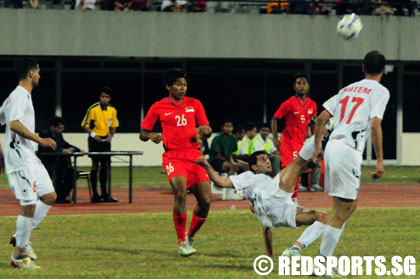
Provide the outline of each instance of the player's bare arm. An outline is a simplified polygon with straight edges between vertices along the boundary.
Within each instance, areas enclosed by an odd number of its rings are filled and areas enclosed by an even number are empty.
[[[211,166],[207,160],[204,156],[200,156],[196,161],[196,163],[204,167],[208,174],[211,180],[218,186],[222,188],[234,188],[232,183],[230,179],[228,178],[222,178]]]
[[[263,234],[264,242],[266,250],[266,255],[270,257],[274,256],[273,255],[272,238],[272,229],[268,227],[264,226],[263,227]]]
[[[93,130],[88,127],[84,126],[83,127],[83,128],[85,131],[86,132],[92,137],[93,134],[91,133],[94,133]],[[96,141],[101,142],[102,142],[102,140],[98,135],[94,134],[94,137],[93,137]]]
[[[271,124],[271,128],[273,136],[273,141],[274,145],[278,148],[282,145],[281,139],[278,136],[278,128],[277,124],[279,119],[275,116],[273,116],[270,122]]]
[[[314,131],[315,139],[315,149],[314,154],[312,158],[312,161],[317,164],[319,164],[323,156],[322,145],[322,140],[325,129],[325,126],[328,120],[331,116],[329,112],[325,110],[321,112],[321,113],[315,122],[315,127]]]
[[[207,138],[209,138],[211,136],[212,132],[212,130],[210,126],[208,125],[203,125],[198,128],[198,132],[200,136]]]
[[[117,128],[112,128],[111,127],[110,132],[106,139],[107,142],[111,142],[113,138],[114,133],[115,135],[116,129]]]
[[[49,138],[42,138],[35,134],[30,132],[21,122],[17,120],[14,120],[9,122],[9,126],[12,131],[16,133],[25,138],[35,142],[43,146],[52,148],[54,151],[56,148],[56,143],[53,139]]]
[[[150,131],[143,128],[141,128],[141,131],[139,136],[140,140],[146,142],[150,139],[153,142],[157,144],[159,144],[162,140],[162,135],[158,133],[154,133]]]
[[[372,120],[371,129],[371,133],[372,141],[374,148],[377,160],[376,167],[376,171],[371,174],[374,179],[378,179],[379,178],[383,175],[384,171],[383,160],[383,137],[381,125],[381,119],[376,117],[375,116]]]

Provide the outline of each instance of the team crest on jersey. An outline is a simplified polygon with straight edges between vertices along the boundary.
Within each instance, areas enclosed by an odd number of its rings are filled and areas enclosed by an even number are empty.
[[[313,109],[308,109],[308,114],[312,114],[313,113]]]
[[[194,107],[189,106],[191,107],[186,107],[185,110],[187,112],[194,112],[194,110],[195,112]]]

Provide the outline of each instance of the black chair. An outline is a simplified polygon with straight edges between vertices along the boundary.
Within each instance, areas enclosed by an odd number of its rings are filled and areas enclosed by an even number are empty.
[[[77,179],[83,178],[81,179],[86,179],[88,187],[90,199],[92,200],[93,197],[91,184],[90,179],[90,172],[88,171],[78,171],[77,174]]]

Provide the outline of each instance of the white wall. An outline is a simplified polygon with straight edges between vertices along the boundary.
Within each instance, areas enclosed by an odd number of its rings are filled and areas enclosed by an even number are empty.
[[[105,11],[41,10],[25,9],[0,9],[0,55],[90,56],[137,57],[200,58],[311,59],[361,59],[368,50],[376,49],[385,53],[388,60],[420,61],[420,53],[417,48],[420,44],[420,21],[415,17],[386,17],[362,16],[364,28],[358,40],[348,42],[341,39],[336,35],[337,16],[236,14],[168,13],[151,12],[145,13],[121,13]]]
[[[161,144],[155,144],[150,141],[146,142],[141,142],[138,138],[138,134],[132,133],[116,133],[112,143],[112,151],[144,151],[144,155],[140,156],[133,156],[133,164],[136,166],[160,166],[162,162],[162,154],[164,150]],[[420,133],[402,133],[402,161],[401,165],[420,165],[420,150],[419,146],[420,138]],[[87,134],[79,133],[66,133],[65,136],[66,141],[86,151],[88,150],[87,143]],[[114,166],[124,166],[128,164],[120,161],[120,159],[125,160],[129,158],[125,156],[113,157],[113,162]],[[90,166],[90,159],[87,157],[82,157],[78,159],[78,166]],[[0,134],[0,140],[3,147],[4,145],[4,134]],[[214,136],[209,140],[209,145]]]

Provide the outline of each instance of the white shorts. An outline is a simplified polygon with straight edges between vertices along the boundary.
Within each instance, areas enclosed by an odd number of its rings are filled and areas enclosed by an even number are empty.
[[[296,222],[297,205],[292,202],[291,197],[293,193],[288,193],[280,189],[277,190],[277,191],[268,195],[265,193],[259,193],[256,200],[257,208],[261,207],[264,213],[265,217],[272,225],[268,227],[276,228],[281,227],[290,227],[295,228],[297,227]],[[257,217],[263,225],[267,225],[263,223],[264,218],[259,219],[257,215]]]
[[[360,186],[361,169],[362,159],[362,154],[358,151],[339,140],[329,140],[325,150],[324,158],[325,160],[325,192],[328,192],[330,196],[353,200],[357,200],[358,193]]]
[[[20,205],[22,206],[31,205],[36,203],[38,198],[50,193],[54,192],[54,188],[49,175],[45,168],[42,164],[34,164],[32,168],[14,172],[7,174],[9,184],[12,190],[15,195],[16,199],[20,200]]]

